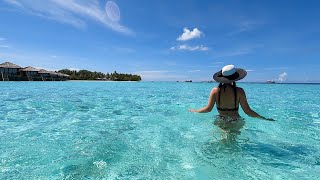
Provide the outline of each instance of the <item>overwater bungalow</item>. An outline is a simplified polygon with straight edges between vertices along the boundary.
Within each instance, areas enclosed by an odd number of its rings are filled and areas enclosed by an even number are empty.
[[[44,69],[40,69],[38,72],[38,73],[41,77],[42,81],[52,81],[52,77],[50,71],[48,71]]]
[[[17,65],[10,62],[5,62],[1,64],[0,65],[0,81],[51,81],[64,81],[70,79],[69,75],[58,72],[52,71],[48,71],[44,69],[38,69],[30,66],[23,68]]]
[[[50,72],[51,80],[54,81],[60,81],[60,77],[58,73],[53,71],[48,71]]]
[[[21,75],[24,76],[26,76],[29,81],[41,81],[42,79],[42,78],[38,72],[40,71],[40,70],[30,66],[27,67],[20,70],[21,71]]]
[[[0,65],[1,78],[0,80],[4,81],[15,80],[19,80],[20,76],[20,71],[19,71],[22,67],[19,66],[10,62],[6,62],[1,64]]]

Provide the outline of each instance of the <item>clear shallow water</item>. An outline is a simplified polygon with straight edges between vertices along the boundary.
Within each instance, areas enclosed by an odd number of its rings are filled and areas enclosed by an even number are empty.
[[[222,131],[214,124],[217,113],[216,109],[206,114],[197,114],[188,112],[188,108],[199,108],[206,104],[211,88],[217,84],[205,83],[160,83],[142,82],[138,83],[104,82],[1,82],[0,103],[0,179],[166,179],[228,179],[232,178],[249,179],[294,179],[305,178],[316,179],[320,178],[320,112],[320,85],[251,84],[239,83],[246,91],[249,103],[254,110],[265,116],[275,118],[277,122],[270,122],[251,118],[243,114],[240,108],[240,114],[246,119],[240,134],[229,134],[226,139]]]

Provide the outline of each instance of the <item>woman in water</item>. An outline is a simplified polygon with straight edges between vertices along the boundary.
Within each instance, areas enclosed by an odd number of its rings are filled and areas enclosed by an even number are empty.
[[[275,121],[272,119],[263,117],[251,109],[247,101],[245,91],[241,88],[236,86],[236,81],[243,79],[248,73],[244,70],[239,68],[235,68],[234,65],[228,65],[224,67],[223,66],[222,70],[214,74],[213,77],[214,80],[220,83],[218,87],[213,88],[210,95],[207,106],[197,110],[193,109],[188,110],[191,112],[204,113],[210,112],[213,108],[216,102],[217,104],[217,109],[219,113],[219,117],[229,122],[238,120],[240,117],[239,112],[238,114],[239,104],[240,104],[244,112],[248,115],[252,117],[259,118],[264,120]]]

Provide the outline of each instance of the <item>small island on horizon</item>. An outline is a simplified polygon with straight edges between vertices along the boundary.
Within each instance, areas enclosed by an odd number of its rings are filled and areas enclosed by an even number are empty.
[[[266,84],[267,83],[269,84],[276,83],[276,81],[272,80],[267,80]]]

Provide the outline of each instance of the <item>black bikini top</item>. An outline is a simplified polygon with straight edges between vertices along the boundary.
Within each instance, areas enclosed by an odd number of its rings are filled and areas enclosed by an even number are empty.
[[[236,86],[232,86],[234,87],[234,100],[235,108],[230,109],[226,108],[221,108],[217,106],[217,109],[220,111],[238,111],[239,107],[237,107],[237,93]],[[221,86],[219,86],[220,90],[219,88],[218,103],[219,106],[220,104],[221,89],[223,86],[225,91],[225,85]]]
[[[217,107],[218,110],[221,111],[238,111],[239,107],[233,108],[232,109],[222,108]]]

